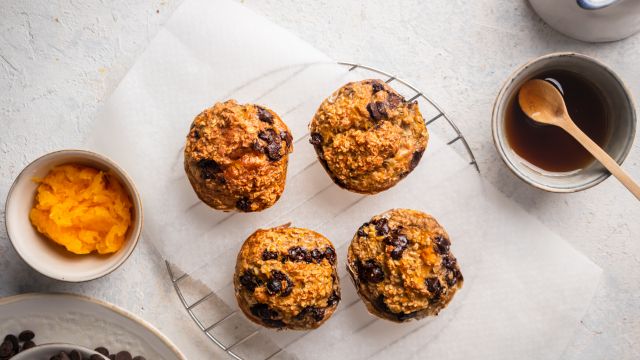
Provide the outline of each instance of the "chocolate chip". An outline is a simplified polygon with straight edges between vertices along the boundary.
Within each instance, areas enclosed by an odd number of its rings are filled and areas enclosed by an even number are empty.
[[[283,156],[280,152],[281,148],[281,144],[278,142],[271,142],[273,143],[269,143],[265,149],[265,153],[270,160],[272,161],[276,161],[280,160]]]
[[[21,351],[27,350],[36,346],[35,342],[34,342],[30,340],[28,341],[26,341],[23,343]]]
[[[420,151],[417,151],[413,153],[409,166],[410,170],[412,170],[416,168],[420,161],[422,156],[423,156],[424,150]]]
[[[245,197],[243,197],[236,201],[236,208],[244,212],[250,212],[251,210],[251,203],[249,199]]]
[[[14,349],[12,342],[8,340],[4,340],[0,346],[0,357],[9,357],[15,354]]]
[[[274,295],[278,293],[282,290],[282,282],[279,280],[274,279],[270,279],[267,283],[267,291],[270,295]]]
[[[321,146],[323,141],[323,138],[321,134],[313,132],[313,133],[310,134],[310,138],[309,142],[313,145],[317,147]]]
[[[273,260],[277,260],[278,258],[278,254],[277,252],[273,252],[266,249],[265,249],[262,254],[262,260],[264,261]]]
[[[198,130],[194,130],[193,132],[193,136],[195,140],[199,140],[201,136],[200,135],[199,131]]]
[[[380,91],[382,91],[384,90],[384,86],[378,81],[374,81],[373,83],[372,81],[372,93],[374,94]]]
[[[339,293],[334,290],[330,296],[327,301],[327,306],[331,307],[332,306],[338,303],[341,299],[341,297]]]
[[[323,320],[325,315],[325,309],[319,308],[312,306],[308,306],[304,308],[296,315],[296,320],[301,320],[310,315],[316,322],[319,322]]]
[[[372,303],[375,308],[380,311],[386,313],[392,313],[385,301],[384,295],[379,295]]]
[[[360,263],[358,267],[359,276],[360,280],[364,282],[377,283],[384,281],[384,272],[379,264],[374,260],[370,259],[362,263]]]
[[[324,257],[328,260],[331,265],[335,264],[336,260],[336,253],[333,247],[329,246],[328,245],[325,249],[324,253]]]
[[[405,313],[395,313],[396,318],[400,321],[403,321],[416,317],[418,313],[418,311],[413,311],[415,312]]]
[[[240,276],[239,280],[240,284],[250,292],[254,292],[255,288],[261,285],[262,284],[262,280],[261,280],[248,270],[244,272],[244,274]]]
[[[365,229],[366,228],[371,224],[368,222],[364,222],[359,228],[357,232],[357,234],[359,237],[363,237],[367,236]]]
[[[120,352],[116,354],[116,360],[132,360],[132,356],[129,352],[125,351],[120,351]]]
[[[295,262],[304,261],[308,258],[311,258],[308,254],[306,249],[301,247],[295,246],[297,247],[293,247],[289,248],[288,253],[289,259]]]
[[[281,146],[281,141],[279,135],[277,135],[274,129],[266,129],[258,132],[258,138],[266,142],[267,143],[266,147],[262,147],[265,154],[272,161],[276,161],[280,160],[284,155],[280,154]],[[256,149],[255,142],[253,148]]]
[[[264,141],[268,144],[274,142],[276,137],[276,133],[274,129],[268,128],[269,129],[261,130],[258,134],[258,138]]]
[[[463,281],[463,277],[460,271],[456,268],[452,269],[447,275],[446,279],[447,283],[449,286],[453,286],[457,284],[459,280],[460,281]]]
[[[19,338],[12,334],[9,334],[5,336],[4,341],[9,341],[12,345],[14,351],[16,354],[19,350]]]
[[[427,289],[432,295],[435,299],[439,299],[440,296],[442,292],[442,286],[438,278],[436,277],[430,277],[425,280],[425,285]]]
[[[388,219],[384,218],[380,218],[371,222],[375,225],[375,227],[377,236],[383,236],[388,234],[389,232]]]
[[[103,355],[104,356],[109,356],[109,352],[107,348],[103,347],[98,347],[94,349],[96,350],[95,351]]]
[[[402,228],[400,227],[395,229],[390,233],[392,234],[385,239],[385,243],[389,245],[394,246],[390,254],[391,258],[395,260],[399,260],[402,256],[403,252],[405,251],[408,246],[408,240],[406,236],[402,232]]]
[[[381,120],[387,117],[388,115],[385,104],[386,103],[377,101],[378,102],[374,102],[367,104],[366,108],[372,120],[376,122]]]
[[[450,271],[452,271],[457,268],[456,267],[457,260],[454,257],[450,256],[446,256],[442,258],[442,263],[441,263],[443,267]]]
[[[260,121],[270,124],[273,124],[273,116],[269,111],[262,107],[256,105],[258,117]]]
[[[445,254],[449,252],[450,247],[451,243],[450,242],[446,237],[439,235],[433,239],[434,246],[434,250],[438,253],[441,254]]]
[[[18,339],[23,342],[31,340],[33,340],[35,336],[34,332],[30,330],[24,330],[18,335]]]
[[[311,252],[311,256],[314,262],[319,263],[321,262],[324,257],[324,256],[323,252],[317,249],[313,249]]]
[[[82,360],[82,357],[80,353],[76,350],[72,350],[69,354],[69,358],[72,360]]]
[[[264,150],[264,146],[258,141],[260,140],[254,140],[252,144],[252,148],[256,151],[259,152],[263,152]]]
[[[201,172],[201,177],[206,180],[209,179],[214,179],[218,173],[220,173],[222,170],[218,163],[211,159],[202,159],[198,161],[197,165]]]
[[[401,96],[392,92],[389,92],[387,99],[388,104],[389,102],[389,107],[392,108],[392,109],[397,107],[401,103],[405,101],[405,99]]]
[[[286,144],[288,148],[291,146],[293,139],[291,133],[288,131],[282,131],[281,130],[280,135],[281,140],[285,141]]]
[[[266,304],[258,303],[250,307],[250,312],[255,316],[263,320],[267,320],[276,318],[279,315],[277,311],[270,309],[268,305]]]

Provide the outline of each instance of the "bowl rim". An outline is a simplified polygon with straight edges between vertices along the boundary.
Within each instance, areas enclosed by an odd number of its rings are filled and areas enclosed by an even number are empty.
[[[125,263],[133,253],[138,244],[139,240],[141,236],[144,223],[143,218],[144,214],[143,209],[142,200],[133,180],[124,169],[119,166],[115,161],[104,155],[89,150],[79,149],[63,149],[50,152],[40,156],[28,163],[19,173],[14,180],[8,192],[5,202],[5,229],[9,238],[11,245],[22,260],[33,269],[39,273],[51,279],[71,283],[82,283],[92,281],[103,277],[112,273]],[[26,170],[35,163],[46,158],[59,156],[66,153],[78,154],[89,159],[97,158],[106,163],[111,170],[117,170],[121,180],[127,183],[131,189],[132,200],[136,217],[135,223],[133,224],[134,230],[130,235],[129,241],[133,241],[132,245],[125,255],[119,260],[115,262],[104,271],[93,276],[83,277],[75,279],[64,279],[53,274],[39,267],[31,261],[16,246],[12,237],[11,226],[9,219],[9,206],[13,198],[15,188],[19,182],[23,180]]]
[[[25,356],[37,350],[40,350],[46,348],[57,348],[64,347],[70,350],[80,350],[85,353],[89,353],[92,355],[99,355],[103,359],[108,359],[108,358],[92,349],[79,345],[70,343],[60,342],[51,342],[49,343],[39,344],[29,349],[22,351],[12,357],[15,358],[19,356]]]
[[[620,86],[625,95],[627,101],[630,106],[631,125],[633,135],[623,151],[619,161],[615,161],[620,165],[623,164],[634,144],[637,124],[636,102],[631,91],[624,81],[607,65],[601,61],[593,57],[583,54],[575,52],[554,52],[534,58],[521,65],[508,75],[507,79],[503,83],[494,101],[492,111],[491,126],[493,142],[502,160],[510,171],[518,178],[528,184],[536,188],[550,192],[559,193],[571,193],[585,190],[593,187],[601,183],[612,175],[610,172],[606,171],[588,182],[576,186],[562,187],[551,186],[533,179],[521,172],[518,165],[513,163],[507,156],[506,151],[507,145],[505,144],[506,140],[498,137],[498,126],[503,123],[499,119],[498,108],[503,104],[506,91],[519,75],[532,65],[541,61],[555,58],[570,57],[577,58],[592,63],[606,71]]]

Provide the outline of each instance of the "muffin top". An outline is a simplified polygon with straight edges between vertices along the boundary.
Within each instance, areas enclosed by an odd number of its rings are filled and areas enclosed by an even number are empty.
[[[450,241],[446,232],[433,217],[419,211],[407,209],[394,209],[374,217],[359,228],[353,239],[348,252],[348,268],[359,294],[365,302],[370,312],[389,320],[401,322],[411,319],[418,319],[428,315],[435,315],[446,306],[463,283],[463,278],[456,259],[450,251]]]
[[[311,137],[310,141],[314,146],[321,162],[336,184],[354,192],[371,194],[385,190],[393,186],[412,171],[418,164],[427,145],[428,137],[427,129],[416,102],[408,102],[392,88],[381,80],[365,80],[346,84],[335,92],[321,104],[310,124]]]
[[[233,100],[228,100],[203,111],[194,120],[187,138],[185,150],[185,169],[191,183],[201,200],[213,207],[221,210],[260,211],[274,204],[280,196],[284,188],[289,153],[293,150],[291,133],[286,125],[275,112],[262,106],[251,104],[242,105]]]
[[[336,252],[330,241],[322,235],[308,229],[283,227],[256,230],[243,244],[237,258],[234,282],[238,303],[245,314],[253,321],[268,327],[299,329],[310,329],[318,327],[333,313],[340,299],[339,281],[336,270]]]

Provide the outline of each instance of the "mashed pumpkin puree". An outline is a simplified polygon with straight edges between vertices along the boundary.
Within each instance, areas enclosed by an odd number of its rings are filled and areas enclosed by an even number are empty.
[[[100,254],[106,254],[116,252],[122,247],[127,230],[131,222],[131,200],[117,179],[109,174],[91,167],[75,165],[62,165],[54,168],[42,179],[33,179],[39,184],[34,205],[30,212],[30,220],[37,230],[48,238],[63,246],[69,251],[76,254],[86,254],[96,251]]]

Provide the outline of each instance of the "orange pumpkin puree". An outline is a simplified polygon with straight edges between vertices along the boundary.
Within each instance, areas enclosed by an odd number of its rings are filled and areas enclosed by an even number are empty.
[[[123,245],[126,233],[131,221],[131,200],[123,187],[114,176],[91,167],[75,165],[62,165],[54,168],[42,179],[33,179],[39,184],[34,205],[29,214],[30,221],[38,231],[58,244],[62,245],[69,251],[76,254],[88,254],[96,250],[99,254],[106,254],[118,251]]]

